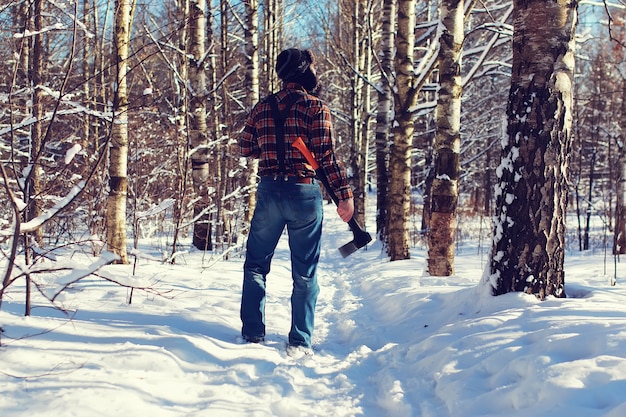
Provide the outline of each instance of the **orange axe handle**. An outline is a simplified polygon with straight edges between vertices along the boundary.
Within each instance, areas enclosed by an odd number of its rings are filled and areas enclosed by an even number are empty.
[[[299,136],[293,143],[292,146],[299,150],[304,157],[311,166],[316,172],[319,167],[318,163],[303,141]]]

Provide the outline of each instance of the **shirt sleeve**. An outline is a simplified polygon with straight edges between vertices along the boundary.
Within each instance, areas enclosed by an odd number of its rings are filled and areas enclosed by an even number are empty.
[[[257,107],[255,106],[247,119],[243,129],[239,136],[240,156],[247,157],[259,158],[261,153],[257,138],[257,133],[255,125],[255,119],[257,111]]]
[[[318,162],[326,177],[331,188],[339,200],[345,200],[353,197],[352,190],[348,182],[346,171],[341,162],[337,159],[334,148],[333,128],[330,111],[327,105],[323,104],[320,108],[320,111],[314,116],[311,128],[311,148],[318,159]]]

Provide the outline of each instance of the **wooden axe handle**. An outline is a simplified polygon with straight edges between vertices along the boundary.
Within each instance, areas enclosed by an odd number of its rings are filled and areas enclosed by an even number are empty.
[[[371,236],[368,232],[364,231],[356,221],[353,216],[348,222],[350,228],[353,233],[354,239],[350,242],[338,249],[344,258],[359,249],[363,247],[372,240]],[[338,205],[339,201],[337,196],[332,189],[319,164],[300,137],[299,137],[293,142],[292,146],[298,149],[315,171],[317,177],[322,183],[333,200],[336,205]]]

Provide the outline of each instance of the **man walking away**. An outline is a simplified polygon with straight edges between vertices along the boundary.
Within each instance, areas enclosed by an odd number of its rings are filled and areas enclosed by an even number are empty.
[[[318,80],[313,65],[313,57],[310,51],[292,48],[282,51],[277,58],[276,71],[283,84],[283,89],[256,104],[249,116],[239,139],[241,156],[258,158],[260,179],[257,190],[257,201],[250,227],[246,249],[241,306],[242,334],[244,340],[254,343],[263,342],[265,334],[266,277],[270,270],[270,263],[283,230],[287,226],[293,284],[291,303],[292,310],[291,327],[288,337],[288,351],[301,351],[312,355],[311,342],[314,325],[314,313],[319,290],[317,279],[317,266],[319,261],[323,215],[321,190],[314,171],[299,151],[291,146],[299,136],[315,156],[326,175],[330,186],[338,198],[337,212],[343,221],[348,222],[354,214],[353,193],[347,181],[346,171],[334,154],[333,129],[329,107],[314,94],[319,90]]]

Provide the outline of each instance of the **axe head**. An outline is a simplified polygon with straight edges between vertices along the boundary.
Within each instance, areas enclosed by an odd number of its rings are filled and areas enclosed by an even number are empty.
[[[364,231],[359,228],[355,230],[353,228],[354,239],[346,244],[342,246],[338,249],[343,258],[345,258],[355,252],[369,243],[372,239],[369,233]]]

